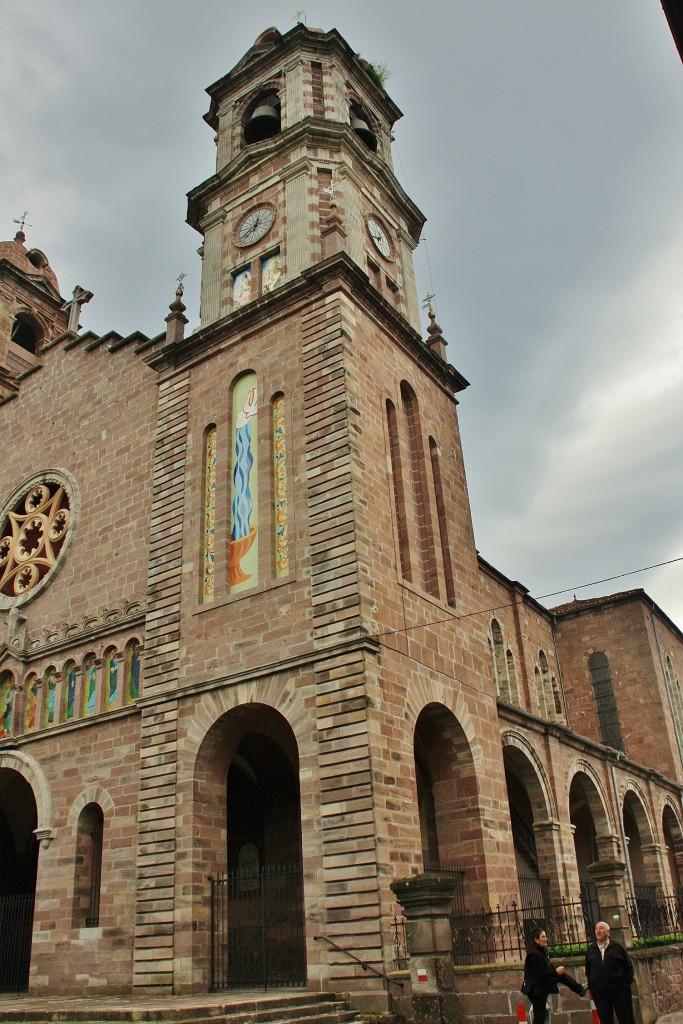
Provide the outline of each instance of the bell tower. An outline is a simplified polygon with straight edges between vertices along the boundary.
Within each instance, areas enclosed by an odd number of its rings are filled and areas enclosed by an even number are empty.
[[[298,25],[283,36],[275,27],[264,32],[234,69],[210,88],[211,106],[204,118],[216,133],[216,173],[189,194],[188,222],[203,235],[202,257],[201,320],[203,328],[299,276],[308,268],[336,252],[344,252],[367,273],[371,283],[414,329],[419,331],[419,312],[411,257],[425,219],[393,176],[390,133],[401,112],[384,91],[372,66],[355,54],[336,30],[325,32]]]

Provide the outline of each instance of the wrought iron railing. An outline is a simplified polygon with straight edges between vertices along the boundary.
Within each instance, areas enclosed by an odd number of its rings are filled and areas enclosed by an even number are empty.
[[[634,938],[643,940],[644,945],[653,940],[664,941],[683,941],[683,891],[679,889],[676,894],[666,896],[660,893],[644,893],[644,887],[636,887],[636,896],[628,896],[626,903],[631,928]]]

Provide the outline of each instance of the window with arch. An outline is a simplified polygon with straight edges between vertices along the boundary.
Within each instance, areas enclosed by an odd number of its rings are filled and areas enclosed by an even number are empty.
[[[683,697],[680,684],[673,667],[671,656],[666,656],[664,669],[667,687],[670,697],[673,721],[678,737],[680,743],[683,743]]]
[[[618,711],[613,685],[609,660],[605,652],[595,652],[589,657],[588,664],[602,743],[615,749],[624,751],[624,747]]]
[[[250,370],[237,378],[232,388],[232,458],[233,462],[230,543],[230,587],[231,593],[247,589],[258,584],[258,487],[257,376]]]
[[[12,731],[14,711],[14,706],[15,686],[13,674],[8,670],[4,671],[0,671],[0,738],[8,737],[12,735]]]
[[[62,721],[69,721],[73,719],[75,714],[76,691],[77,669],[76,663],[71,659],[64,666],[62,674],[64,680]]]
[[[408,382],[403,380],[400,387],[404,415],[408,438],[409,474],[412,487],[413,501],[413,513],[417,537],[417,558],[421,584],[428,593],[435,597],[439,598],[439,590],[435,555],[431,513],[425,468],[425,461],[419,410],[416,394]]]
[[[43,727],[47,727],[55,723],[57,679],[57,674],[55,666],[49,666],[45,671],[43,679],[44,690],[43,709],[43,719],[42,723]]]
[[[539,713],[540,717],[547,717],[548,713],[546,702],[546,698],[541,671],[537,664],[534,668],[534,678],[538,703]]]
[[[448,530],[448,525],[438,450],[435,439],[429,436],[429,444],[433,483],[436,501],[439,531],[447,599],[447,603],[452,607],[456,606],[455,590]]]
[[[541,680],[541,684],[544,696],[545,713],[546,717],[559,721],[564,721],[564,715],[561,697],[559,687],[555,676],[551,674],[548,659],[546,654],[543,650],[539,650],[539,660]]]
[[[365,108],[356,100],[350,103],[349,118],[351,127],[357,136],[372,153],[376,152],[378,147],[378,141],[371,116],[367,112]]]
[[[492,619],[491,624],[491,646],[493,658],[494,673],[498,694],[500,698],[508,702],[510,697],[507,670],[507,664],[501,626],[496,619]]]
[[[511,649],[508,646],[506,653],[506,658],[511,702],[519,706],[520,702],[519,686],[518,685],[514,657]]]
[[[74,926],[82,928],[98,927],[100,918],[100,903],[104,818],[103,812],[98,803],[88,803],[80,813],[77,826],[74,886]]]
[[[280,578],[286,576],[289,571],[288,526],[287,469],[287,437],[285,399],[284,394],[278,393],[272,398],[272,435],[273,457],[274,533],[275,577]]]
[[[215,533],[216,511],[216,489],[217,429],[215,424],[209,424],[204,433],[204,479],[203,483],[204,499],[202,558],[202,592],[201,599],[204,604],[213,601],[215,593]]]
[[[34,673],[30,673],[26,679],[25,684],[25,717],[24,726],[25,732],[29,733],[34,731],[36,727],[37,699],[38,691],[38,676]]]
[[[118,688],[118,674],[119,656],[116,647],[109,647],[105,653],[104,660],[104,677],[105,699],[104,698],[105,709],[112,709],[116,704]]]
[[[412,575],[405,499],[400,445],[396,412],[394,405],[391,401],[386,400],[386,411],[393,493],[397,527],[401,575],[408,581],[412,581]]]
[[[139,642],[136,638],[129,640],[126,645],[125,652],[125,665],[124,680],[125,702],[128,706],[140,697],[141,659],[141,647]]]
[[[15,344],[31,355],[36,355],[44,333],[39,321],[29,313],[23,312],[19,312],[16,316],[12,328],[10,340]]]
[[[94,714],[96,707],[97,677],[97,660],[94,653],[86,654],[83,664],[83,697],[82,714],[86,717]]]

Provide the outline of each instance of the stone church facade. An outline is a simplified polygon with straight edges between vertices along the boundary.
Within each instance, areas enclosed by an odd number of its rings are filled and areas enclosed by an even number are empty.
[[[201,325],[188,334],[180,286],[159,336],[98,334],[79,330],[79,308],[92,296],[78,287],[67,304],[45,254],[27,247],[23,230],[0,248],[0,946],[16,980],[31,992],[205,992],[212,986],[296,985],[352,992],[361,1006],[385,1006],[385,984],[348,954],[385,973],[394,969],[393,880],[427,869],[461,871],[464,904],[474,910],[524,900],[521,883],[572,899],[592,880],[588,865],[626,862],[628,886],[676,891],[683,871],[681,632],[642,590],[546,609],[477,555],[457,419],[457,398],[468,383],[448,361],[446,343],[433,316],[422,339],[412,260],[424,219],[393,174],[389,141],[399,112],[372,72],[338,34],[297,26],[285,35],[268,29],[230,73],[210,88],[207,121],[216,134],[216,172],[189,194],[188,221],[202,236]]]

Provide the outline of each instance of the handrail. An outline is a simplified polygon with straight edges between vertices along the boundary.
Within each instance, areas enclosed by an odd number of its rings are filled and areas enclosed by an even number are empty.
[[[315,941],[325,941],[336,950],[346,955],[359,964],[364,971],[369,971],[383,979],[389,983],[397,986],[403,988],[404,983],[391,978],[387,975],[379,971],[371,965],[358,957],[350,951],[341,947],[334,941],[323,935],[314,936]]]

